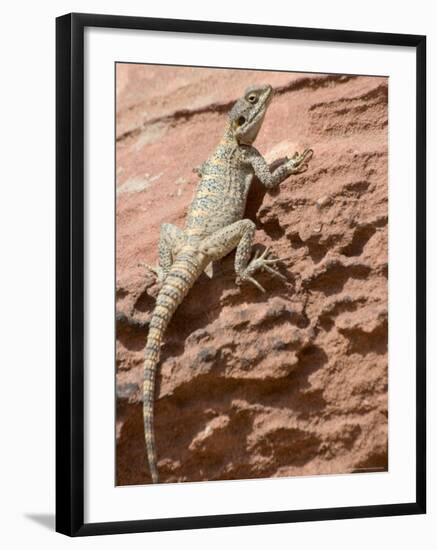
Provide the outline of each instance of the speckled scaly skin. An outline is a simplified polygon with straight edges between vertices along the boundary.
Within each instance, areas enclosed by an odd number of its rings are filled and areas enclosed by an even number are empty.
[[[150,473],[154,483],[158,482],[157,461],[154,438],[153,415],[155,377],[163,335],[174,312],[196,280],[210,263],[220,259],[236,248],[235,261],[236,283],[241,284],[247,281],[264,290],[253,275],[258,271],[265,270],[273,275],[284,278],[273,266],[280,260],[271,258],[268,249],[250,259],[255,226],[251,220],[243,218],[249,189],[254,173],[266,188],[273,188],[290,175],[305,171],[313,150],[308,149],[286,161],[272,172],[263,157],[252,145],[260,129],[273,94],[271,85],[249,87],[229,113],[229,121],[224,135],[213,154],[202,166],[199,171],[200,180],[195,197],[188,212],[186,227],[184,231],[170,224],[162,224],[159,245],[159,266],[152,269],[162,285],[151,318],[145,352],[143,394],[144,429]]]

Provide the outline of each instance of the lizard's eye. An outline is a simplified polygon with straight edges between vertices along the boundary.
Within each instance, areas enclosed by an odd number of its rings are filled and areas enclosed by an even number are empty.
[[[256,103],[258,98],[257,97],[256,95],[252,94],[247,97],[249,98],[247,98],[250,103]]]
[[[246,121],[245,117],[244,116],[240,116],[237,120],[238,127],[239,126],[243,126]]]

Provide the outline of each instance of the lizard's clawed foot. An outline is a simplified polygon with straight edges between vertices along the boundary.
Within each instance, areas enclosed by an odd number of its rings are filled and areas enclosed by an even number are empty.
[[[313,155],[314,151],[312,149],[306,148],[301,155],[296,151],[292,158],[287,161],[291,167],[291,174],[299,174],[305,172],[308,168],[308,163],[311,159]]]
[[[154,274],[156,279],[156,283],[161,286],[166,278],[166,274],[162,267],[158,266],[152,266],[148,264],[144,263],[137,264]]]
[[[286,277],[282,274],[274,267],[277,262],[283,261],[288,258],[272,258],[271,255],[270,249],[266,248],[261,255],[258,249],[254,256],[243,272],[237,276],[236,283],[240,286],[244,281],[248,281],[255,285],[260,291],[265,292],[264,287],[252,276],[256,271],[263,270],[267,271],[272,275],[286,281]]]

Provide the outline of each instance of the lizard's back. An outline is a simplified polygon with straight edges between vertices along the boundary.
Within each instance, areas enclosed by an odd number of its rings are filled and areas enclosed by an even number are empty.
[[[252,174],[249,164],[245,163],[243,150],[236,141],[226,135],[216,149],[214,153],[202,167],[202,173],[195,196],[188,211],[186,230],[187,237],[191,240],[196,240],[204,238],[242,218],[245,210],[246,200]]]

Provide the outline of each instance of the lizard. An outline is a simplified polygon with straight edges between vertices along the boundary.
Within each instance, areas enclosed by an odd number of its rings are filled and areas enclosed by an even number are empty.
[[[261,255],[258,251],[252,256],[251,250],[255,232],[255,222],[244,217],[247,196],[254,174],[267,189],[275,187],[290,175],[304,172],[313,153],[312,149],[305,149],[302,154],[295,153],[292,158],[287,158],[272,172],[267,162],[253,144],[260,130],[273,94],[273,88],[269,85],[250,86],[232,107],[223,137],[210,157],[198,170],[199,180],[194,198],[188,211],[184,230],[167,223],[161,225],[158,249],[159,261],[157,266],[147,266],[155,275],[160,288],[150,320],[144,356],[143,401],[144,434],[148,464],[153,484],[159,482],[154,432],[154,401],[156,372],[165,331],[173,314],[197,279],[214,261],[218,261],[235,249],[234,265],[237,286],[247,282],[254,284],[260,291],[266,291],[254,276],[257,271],[264,270],[275,276],[286,279],[277,269],[275,264],[283,259],[274,258],[267,247]]]

